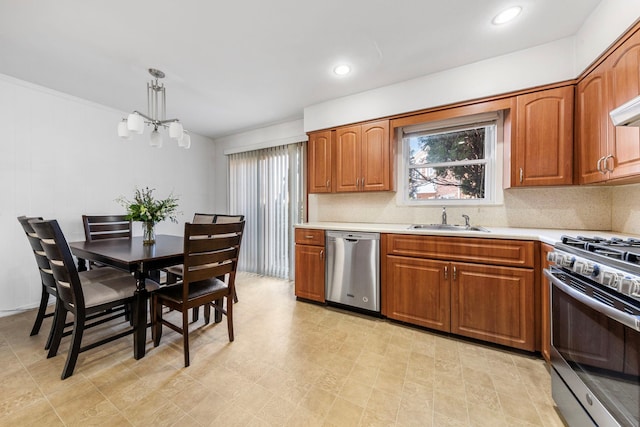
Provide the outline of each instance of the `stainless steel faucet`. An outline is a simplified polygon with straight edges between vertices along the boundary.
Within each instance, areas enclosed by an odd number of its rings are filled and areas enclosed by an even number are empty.
[[[461,216],[464,218],[465,222],[465,227],[468,228],[470,227],[470,219],[468,215],[464,214]]]
[[[442,224],[445,225],[447,224],[447,218],[446,207],[443,207],[442,212]]]

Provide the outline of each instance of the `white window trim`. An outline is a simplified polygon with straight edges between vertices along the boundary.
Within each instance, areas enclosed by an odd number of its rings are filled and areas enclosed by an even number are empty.
[[[476,206],[499,205],[503,204],[502,178],[503,174],[504,130],[504,121],[502,111],[454,118],[414,125],[398,129],[397,139],[399,146],[397,152],[397,163],[398,167],[397,186],[399,192],[396,196],[396,204],[400,206]],[[486,147],[485,159],[487,159],[485,199],[460,200],[440,199],[410,200],[408,196],[408,154],[404,140],[404,135],[425,131],[458,127],[480,123],[490,121],[496,121],[496,143]]]

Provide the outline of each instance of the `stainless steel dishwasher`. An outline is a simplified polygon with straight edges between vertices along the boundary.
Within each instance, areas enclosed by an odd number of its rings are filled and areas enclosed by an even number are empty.
[[[325,297],[326,301],[380,313],[379,248],[380,233],[350,232],[326,231],[326,272]]]

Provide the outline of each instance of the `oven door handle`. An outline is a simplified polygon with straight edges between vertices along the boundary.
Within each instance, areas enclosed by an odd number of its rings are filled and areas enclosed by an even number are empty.
[[[554,276],[549,270],[545,269],[544,274],[551,282],[555,286],[565,293],[582,303],[600,313],[630,328],[640,332],[640,317],[628,314],[607,305],[582,293],[570,286],[566,284]]]

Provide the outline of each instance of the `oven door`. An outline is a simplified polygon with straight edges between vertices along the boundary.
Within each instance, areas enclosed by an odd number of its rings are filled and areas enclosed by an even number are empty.
[[[640,311],[637,306],[608,292],[601,286],[570,274],[556,267],[552,267],[544,272],[551,282],[551,356],[552,366],[596,424],[603,426],[640,426],[640,364],[638,356],[640,347]]]

